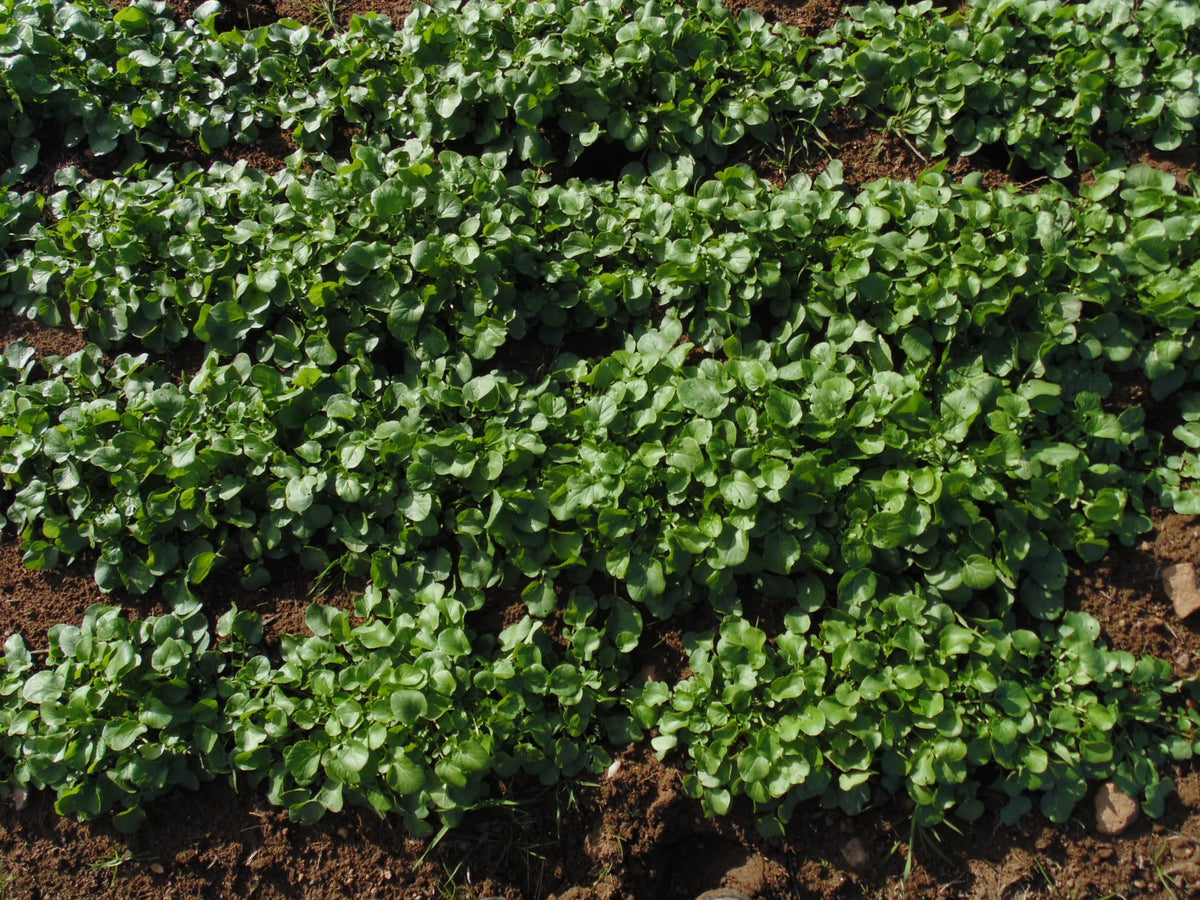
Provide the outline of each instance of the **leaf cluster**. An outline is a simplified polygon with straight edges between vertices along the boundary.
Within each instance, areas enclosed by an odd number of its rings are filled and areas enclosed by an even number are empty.
[[[218,774],[262,785],[301,822],[357,802],[423,832],[485,801],[489,782],[524,770],[548,783],[608,764],[607,745],[639,741],[687,755],[686,785],[717,814],[743,794],[782,823],[804,797],[859,810],[875,785],[910,794],[922,822],[973,816],[997,797],[1011,820],[1033,805],[1061,821],[1093,778],[1115,778],[1159,809],[1167,761],[1190,757],[1196,721],[1167,665],[1105,648],[1094,620],[1064,608],[1069,559],[1092,560],[1149,529],[1148,497],[1196,512],[1200,208],[1167,174],[1106,162],[1108,139],[1151,137],[1164,149],[1190,138],[1196,115],[1194,15],[1179,4],[975,4],[955,16],[869,4],[817,39],[767,27],[755,14],[607,2],[419,7],[402,29],[370,17],[331,37],[290,21],[248,31],[219,31],[215,4],[179,25],[158,6],[19,0],[0,37],[8,171],[0,222],[0,307],[85,331],[95,343],[68,358],[43,357],[16,341],[0,363],[0,525],[19,531],[27,564],[44,567],[94,551],[102,588],[161,593],[174,612],[136,623],[103,606],[52,632],[46,666],[37,667],[19,637],[7,643],[0,720],[7,782],[56,789],[60,811],[137,826],[145,800]],[[1034,193],[950,179],[939,164],[914,181],[846,186],[838,164],[777,190],[729,159],[759,143],[821,127],[839,106],[878,116],[928,153],[975,152],[993,144],[1061,178],[1070,151],[1093,175],[1075,196],[1055,182]],[[259,622],[233,607],[211,630],[193,595],[216,568],[233,566],[245,590],[262,586],[279,559],[370,578],[353,612],[312,606],[306,631],[265,649]],[[274,175],[239,165],[161,165],[145,159],[189,135],[211,150],[279,124],[302,148]],[[65,170],[52,196],[19,192],[50,126],[99,155],[126,153],[118,178],[89,180]],[[712,630],[688,636],[690,673],[675,683],[637,680],[627,669],[659,623],[691,610],[714,618]],[[619,177],[586,182],[563,175],[606,141],[630,154]],[[1166,411],[1166,431],[1138,405],[1113,407],[1114,380],[1136,378]],[[150,360],[191,341],[205,361],[183,377]],[[365,131],[342,158],[327,153],[338,116]],[[517,611],[504,628],[486,624],[502,600]],[[511,364],[531,346],[544,352],[538,367]],[[765,607],[786,610],[768,632]]]
[[[144,804],[175,787],[195,788],[226,768],[217,682],[231,660],[211,643],[206,619],[195,607],[139,622],[129,621],[117,608],[98,605],[89,609],[80,625],[58,625],[51,628],[46,663],[37,666],[19,634],[7,640],[0,688],[6,780],[9,785],[53,788],[57,794],[56,810],[88,819],[112,811],[114,825],[123,830],[135,830],[145,818]]]
[[[628,12],[619,0],[518,4],[418,5],[403,29],[379,17],[355,18],[347,31],[331,35],[290,20],[247,31],[218,29],[220,4],[204,3],[182,24],[165,14],[162,3],[141,2],[117,12],[96,1],[18,0],[0,45],[4,91],[0,108],[10,126],[0,133],[0,150],[12,158],[4,182],[12,185],[35,167],[46,127],[60,128],[69,147],[85,142],[93,154],[123,153],[127,163],[166,149],[174,138],[193,138],[206,150],[253,140],[279,126],[309,150],[329,149],[338,120],[404,141],[463,142],[511,152],[526,165],[573,164],[590,148],[612,143],[637,156],[655,151],[720,164],[753,146],[772,147],[785,139],[813,143],[835,110],[845,108],[860,119],[873,115],[927,152],[972,154],[985,146],[1004,145],[1017,160],[1062,178],[1073,154],[1081,171],[1107,160],[1127,136],[1170,150],[1192,140],[1200,109],[1194,12],[1178,3],[1028,6],[989,0],[948,18],[932,14],[929,1],[901,8],[869,3],[817,38],[766,23],[749,9],[736,17],[714,0],[700,2],[687,12],[651,3]]]

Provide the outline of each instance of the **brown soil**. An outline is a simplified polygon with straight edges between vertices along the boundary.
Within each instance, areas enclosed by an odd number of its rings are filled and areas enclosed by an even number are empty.
[[[1156,515],[1157,530],[1135,548],[1114,547],[1104,559],[1089,568],[1076,567],[1073,571],[1073,597],[1078,606],[1100,620],[1105,638],[1111,646],[1140,655],[1150,655],[1172,660],[1179,677],[1192,677],[1200,660],[1200,622],[1178,619],[1162,587],[1161,570],[1172,563],[1200,561],[1200,528],[1192,516],[1167,515],[1159,510]]]
[[[4,352],[12,342],[21,340],[35,350],[39,358],[50,356],[60,356],[65,357],[87,347],[87,341],[80,333],[64,328],[52,329],[46,328],[36,322],[16,316],[11,310],[0,310],[0,352]]]
[[[877,123],[855,121],[847,110],[836,110],[825,132],[829,140],[829,152],[842,164],[845,180],[851,185],[858,186],[884,178],[900,180],[913,180],[930,167],[931,161],[921,155],[900,136],[882,130]]]
[[[414,0],[345,0],[337,4],[338,20],[341,25],[348,26],[352,18],[356,15],[367,15],[373,12],[388,16],[397,28],[401,26],[414,5]]]
[[[842,165],[844,182],[856,188],[880,179],[913,180],[936,165],[944,163],[949,174],[958,180],[973,172],[982,174],[985,189],[994,189],[1011,184],[1022,190],[1036,190],[1047,178],[1028,172],[1018,179],[1002,170],[997,161],[980,154],[969,156],[926,157],[910,142],[901,136],[885,129],[884,122],[873,117],[857,121],[848,109],[835,109],[822,131],[829,141],[806,147],[798,141],[790,147],[785,137],[776,152],[750,150],[745,159],[761,177],[780,188],[794,175],[818,176],[834,159]]]
[[[205,153],[195,140],[177,140],[173,147],[162,157],[162,162],[182,162],[193,161],[207,164],[217,160],[231,164],[244,159],[248,166],[273,174],[286,167],[286,157],[295,152],[297,146],[288,133],[280,131],[274,131],[260,137],[252,146],[233,144],[215,150],[211,155]]]
[[[497,806],[470,814],[463,825],[439,841],[415,840],[393,824],[354,810],[305,828],[293,824],[257,790],[217,780],[197,792],[176,792],[150,805],[148,822],[135,836],[120,835],[105,823],[80,823],[55,815],[51,796],[38,794],[0,799],[0,897],[27,900],[88,897],[139,900],[166,898],[456,898],[466,900],[492,895],[529,900],[690,900],[703,890],[726,885],[760,900],[791,898],[974,898],[978,900],[1182,897],[1200,895],[1200,766],[1181,766],[1163,818],[1142,818],[1118,838],[1100,836],[1086,801],[1066,826],[1052,826],[1034,814],[1010,828],[991,814],[959,832],[948,826],[914,835],[905,801],[883,796],[854,819],[811,803],[797,811],[784,838],[763,839],[748,805],[739,805],[723,820],[705,820],[696,802],[683,795],[678,760],[661,762],[643,748],[627,746],[599,779],[547,788],[514,780],[496,785]],[[1097,617],[1111,645],[1171,660],[1181,677],[1200,670],[1200,627],[1177,620],[1159,582],[1161,568],[1176,561],[1200,564],[1200,520],[1155,512],[1155,532],[1133,548],[1117,547],[1098,564],[1074,567],[1068,591],[1073,604]],[[56,571],[28,571],[12,534],[0,538],[0,640],[19,631],[38,650],[51,624],[77,621],[92,602],[117,603],[139,617],[161,611],[159,600],[100,593],[86,560]],[[309,574],[278,565],[272,588],[247,593],[230,571],[214,573],[200,594],[214,613],[234,601],[263,615],[269,642],[285,631],[304,631],[303,609],[314,598],[348,608],[360,583],[315,587]],[[932,163],[875,125],[838,117],[827,132],[852,185],[880,177],[913,178]],[[682,631],[706,627],[702,611],[692,620],[655,627],[632,663],[639,677],[672,681],[687,674]],[[843,6],[834,0],[730,0],[731,7],[753,6],[767,17],[816,33],[834,24]],[[65,355],[85,345],[74,331],[47,329],[0,311],[0,349],[21,338],[43,355]],[[261,24],[284,15],[313,21],[320,7],[304,0],[243,0],[226,6],[230,24]],[[1126,157],[1171,171],[1182,186],[1200,167],[1196,148],[1167,154],[1131,144]],[[228,147],[217,156],[272,170],[291,150],[286,135],[272,135],[253,147]],[[44,161],[32,183],[51,190],[55,170],[66,164],[103,176],[105,161],[65,151]],[[375,9],[403,21],[409,1],[349,0],[337,4],[338,22]],[[476,627],[497,631],[524,604],[503,596],[477,615]],[[951,160],[952,175],[981,170],[989,187],[1012,179],[987,159]],[[795,160],[788,170],[759,165],[780,180],[798,171],[820,172],[827,158]],[[536,372],[546,362],[535,347],[507,362]],[[754,612],[766,629],[775,628],[780,611],[768,604]],[[191,0],[174,0],[172,7],[186,17],[196,5]],[[205,158],[196,147],[180,145],[179,158]]]
[[[30,570],[23,565],[21,552],[14,537],[6,533],[0,537],[0,640],[5,640],[14,633],[20,633],[32,649],[43,649],[47,646],[46,633],[50,625],[57,623],[73,623],[79,621],[88,607],[96,603],[106,603],[126,606],[135,615],[144,616],[163,611],[156,602],[139,603],[122,595],[103,593],[92,579],[92,567],[82,563],[53,570]]]
[[[756,9],[769,23],[779,23],[798,28],[807,35],[815,36],[833,26],[840,19],[847,4],[838,0],[727,0],[726,6],[735,13],[747,8]]]

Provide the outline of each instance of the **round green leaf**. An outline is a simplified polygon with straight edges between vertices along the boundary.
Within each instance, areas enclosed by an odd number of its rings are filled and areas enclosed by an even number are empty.
[[[728,398],[722,394],[715,384],[707,379],[697,377],[685,380],[678,386],[678,396],[681,403],[685,408],[705,418],[717,418],[726,407],[728,403]]]
[[[977,554],[966,557],[961,572],[961,577],[964,584],[974,590],[983,590],[992,586],[996,579],[996,571],[992,562],[983,556]]]

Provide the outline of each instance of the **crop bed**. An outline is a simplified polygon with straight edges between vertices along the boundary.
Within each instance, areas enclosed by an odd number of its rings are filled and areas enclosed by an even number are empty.
[[[2,22],[0,303],[7,332],[0,372],[0,512],[8,636],[0,682],[0,763],[13,813],[5,834],[11,891],[50,896],[89,876],[98,891],[336,895],[348,881],[409,897],[497,888],[526,896],[687,896],[724,879],[762,896],[939,890],[938,854],[965,853],[983,826],[1013,838],[1005,856],[975,861],[962,893],[1186,890],[1196,835],[1180,804],[1196,802],[1194,635],[1170,614],[1156,583],[1159,564],[1196,560],[1200,231],[1194,144],[1200,97],[1197,13],[1188,3],[853,6],[843,15],[818,4],[748,10],[593,2],[417,7],[404,22],[312,10],[308,24],[260,10],[18,0]],[[1111,871],[1078,869],[1088,837],[1052,856],[1053,824],[1088,818],[1089,789],[1111,779],[1158,824],[1109,853]],[[348,848],[357,860],[334,879],[293,859]],[[261,843],[199,836],[235,831],[251,815]],[[73,836],[65,857],[44,846],[60,828]],[[170,821],[179,803],[199,808],[195,822]]]

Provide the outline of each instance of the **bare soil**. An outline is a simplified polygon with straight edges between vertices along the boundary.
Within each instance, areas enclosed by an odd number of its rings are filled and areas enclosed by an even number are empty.
[[[620,751],[618,769],[593,782],[564,783],[550,789],[515,779],[496,786],[497,806],[470,814],[463,825],[439,841],[417,841],[395,824],[354,810],[304,828],[291,823],[257,791],[217,780],[197,792],[177,792],[150,805],[148,823],[134,836],[121,835],[104,823],[80,823],[56,815],[50,795],[15,796],[0,802],[0,897],[27,900],[59,898],[304,898],[523,898],[527,900],[689,900],[705,890],[725,885],[761,900],[781,898],[1021,898],[1180,897],[1200,895],[1200,766],[1190,764],[1175,771],[1176,788],[1161,819],[1141,818],[1118,838],[1100,835],[1086,800],[1065,826],[1053,826],[1034,814],[1010,828],[991,811],[971,827],[913,833],[905,801],[883,795],[856,818],[810,804],[798,810],[784,838],[764,840],[748,805],[736,805],[728,817],[709,821],[681,790],[681,769],[633,745]],[[1200,630],[1176,616],[1161,587],[1160,569],[1177,561],[1200,565],[1200,521],[1155,511],[1155,531],[1133,548],[1115,548],[1102,562],[1072,568],[1069,601],[1097,618],[1110,645],[1170,660],[1181,677],[1200,669]],[[25,569],[15,535],[0,535],[0,640],[19,631],[34,648],[45,648],[47,629],[58,622],[76,622],[92,602],[117,603],[139,617],[162,611],[160,600],[99,592],[86,559],[59,571]],[[751,159],[764,175],[778,181],[840,159],[851,184],[883,177],[914,178],[932,163],[874,124],[839,116],[828,127],[829,148],[788,160]],[[271,587],[248,595],[232,580],[207,586],[205,600],[217,611],[232,599],[263,614],[269,636],[304,630],[303,610],[313,598],[347,607],[361,584],[316,587],[307,575],[281,566]],[[817,33],[843,14],[838,0],[729,0],[732,8],[753,6],[767,18]],[[85,345],[82,336],[0,313],[0,350],[20,338],[44,355],[64,355]],[[260,25],[284,16],[319,22],[322,6],[314,0],[242,0],[227,4],[228,25]],[[683,672],[682,631],[703,623],[669,624],[639,653],[638,669],[671,680]],[[1169,154],[1130,144],[1125,156],[1170,171],[1186,189],[1186,175],[1200,171],[1196,147]],[[253,147],[226,147],[219,156],[274,170],[291,150],[287,135],[271,135]],[[1022,180],[1003,159],[949,159],[949,172],[982,171],[988,185]],[[402,21],[410,0],[345,0],[332,7],[341,26],[353,15],[377,10]],[[69,164],[103,176],[105,163],[65,151],[36,172],[38,185],[52,190],[54,170]],[[501,626],[513,599],[499,595],[485,613]],[[208,159],[194,146],[180,144],[171,158]],[[192,0],[171,0],[178,15],[191,15]],[[769,629],[776,610],[763,609],[760,621]],[[535,354],[512,365],[540,365]],[[1122,402],[1141,402],[1135,389]]]

